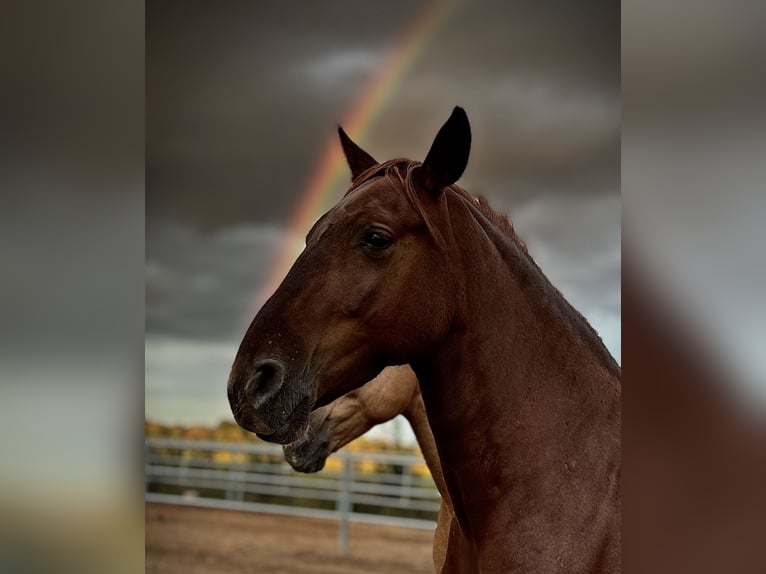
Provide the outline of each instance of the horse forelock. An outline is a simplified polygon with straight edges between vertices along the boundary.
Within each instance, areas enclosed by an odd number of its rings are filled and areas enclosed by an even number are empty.
[[[441,235],[430,219],[417,191],[416,171],[422,164],[421,162],[399,158],[387,161],[372,167],[362,173],[354,179],[351,186],[344,196],[348,195],[361,187],[364,183],[377,177],[381,177],[388,181],[394,186],[403,190],[408,200],[426,226],[431,236],[438,245],[442,244],[443,240]]]

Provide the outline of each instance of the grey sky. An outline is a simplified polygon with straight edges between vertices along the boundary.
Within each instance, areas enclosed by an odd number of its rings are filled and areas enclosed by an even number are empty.
[[[147,103],[146,412],[148,417],[169,422],[213,422],[230,417],[225,397],[226,377],[239,340],[256,310],[255,299],[285,232],[286,224],[328,139],[427,3],[399,1],[376,4],[356,2],[195,2],[166,0],[147,4]],[[574,305],[589,318],[618,360],[620,356],[620,50],[619,3],[600,2],[459,2],[428,42],[360,144],[381,161],[398,155],[422,160],[436,132],[455,104],[466,108],[473,130],[472,156],[461,183],[467,190],[485,195],[495,208],[508,214],[541,267]]]

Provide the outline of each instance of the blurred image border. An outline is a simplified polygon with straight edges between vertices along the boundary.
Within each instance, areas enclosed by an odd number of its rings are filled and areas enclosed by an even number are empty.
[[[0,571],[128,572],[143,566],[144,144],[144,3],[104,3],[78,0],[70,3],[36,2],[14,3],[2,25],[0,57],[9,72],[2,95],[4,120],[1,183],[5,207],[0,219],[8,265],[3,290],[8,319],[3,326],[3,373],[0,406],[4,466],[0,479]],[[624,552],[626,572],[757,572],[766,564],[766,550],[757,536],[764,531],[766,470],[763,412],[757,405],[746,411],[730,383],[743,375],[729,370],[723,353],[701,325],[708,325],[666,282],[647,240],[656,231],[645,217],[632,219],[630,214],[670,212],[673,205],[694,205],[699,181],[693,171],[664,182],[661,196],[646,189],[662,181],[650,163],[633,164],[632,159],[657,151],[689,155],[690,148],[675,149],[668,141],[720,143],[719,164],[699,166],[712,173],[738,166],[730,188],[716,190],[742,213],[762,206],[764,156],[763,99],[763,6],[753,2],[687,2],[623,2],[623,111],[622,176],[624,232],[623,252],[624,476]],[[678,226],[678,233],[714,234],[720,250],[711,267],[744,252],[738,235],[709,224],[711,214],[700,211],[696,219]],[[734,140],[754,152],[748,164],[728,162]],[[763,231],[747,241],[766,243]],[[763,259],[745,263],[766,270]],[[93,504],[83,505],[85,492]]]

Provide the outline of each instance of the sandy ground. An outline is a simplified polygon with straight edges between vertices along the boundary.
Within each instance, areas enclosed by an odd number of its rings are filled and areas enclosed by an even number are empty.
[[[206,509],[162,504],[146,504],[146,572],[156,574],[248,573],[283,574],[434,573],[432,558],[432,532],[413,529],[351,523],[349,529],[349,548],[346,556],[339,555],[337,545],[338,522],[329,520],[281,516],[238,511]]]

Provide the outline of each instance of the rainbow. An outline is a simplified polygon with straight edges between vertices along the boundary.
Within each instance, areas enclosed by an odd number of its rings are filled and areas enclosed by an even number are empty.
[[[457,5],[458,0],[433,0],[418,17],[389,55],[385,64],[366,87],[354,105],[340,123],[353,139],[360,141],[370,130],[435,32]],[[326,144],[320,160],[308,180],[297,206],[289,220],[285,239],[268,272],[266,281],[256,303],[259,308],[273,293],[282,281],[303,247],[303,238],[318,217],[328,209],[342,184],[349,176],[337,135],[333,133]]]

